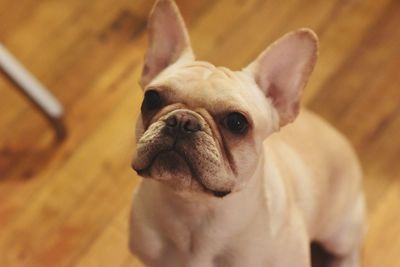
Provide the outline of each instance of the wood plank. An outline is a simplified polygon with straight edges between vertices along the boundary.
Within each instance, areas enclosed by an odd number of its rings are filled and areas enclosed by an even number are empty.
[[[359,44],[362,43],[366,35],[377,21],[391,8],[391,4],[396,1],[385,0],[379,1],[366,0],[368,1],[338,1],[337,4],[343,7],[333,12],[330,19],[327,19],[325,23],[318,28],[317,32],[320,36],[320,55],[317,66],[309,83],[304,98],[305,103],[310,102],[319,91],[324,89],[330,82],[332,76],[346,64],[350,61],[350,56],[358,53]]]
[[[332,122],[350,138],[362,159],[366,175],[366,187],[373,189],[368,195],[368,201],[371,210],[390,185],[390,181],[399,177],[394,173],[400,173],[400,166],[385,158],[376,158],[377,154],[384,153],[391,158],[397,158],[400,147],[399,143],[393,143],[391,136],[397,134],[393,130],[386,134],[389,125],[398,129],[400,125],[395,119],[400,113],[400,93],[398,86],[400,79],[398,72],[400,57],[398,50],[400,46],[400,34],[397,30],[400,11],[400,3],[393,2],[386,13],[380,17],[360,43],[354,53],[350,55],[348,61],[329,80],[324,87],[311,103],[312,108]],[[328,108],[326,103],[336,103]]]
[[[129,34],[143,28],[143,23],[138,23],[137,19],[133,16],[127,16],[120,12],[115,19],[115,21],[122,20],[124,26],[114,27],[112,22],[102,33],[91,35],[89,41],[83,50],[77,49],[77,60],[70,66],[67,62],[68,71],[60,75],[52,87],[60,91],[59,97],[61,101],[65,106],[68,113],[73,107],[71,106],[81,101],[76,99],[91,101],[84,96],[89,92],[97,89],[93,83],[93,79],[102,75],[103,71],[107,70],[116,55],[124,51],[121,46],[127,47],[129,45],[134,45],[134,42],[130,43],[131,38]],[[28,121],[22,121],[12,132],[6,131],[2,134],[3,138],[11,147],[13,143],[20,145],[21,135],[28,131],[32,139],[36,140],[38,135],[43,134],[45,127],[37,127],[37,121],[32,122]],[[33,110],[27,110],[18,115],[21,117],[25,114],[30,114]],[[135,54],[139,59],[142,55]],[[8,170],[2,170],[4,174]],[[69,124],[67,115],[67,126]],[[110,38],[106,41],[104,38]],[[105,36],[100,38],[100,35]]]
[[[47,181],[46,188],[39,189],[29,200],[31,205],[21,208],[19,215],[14,219],[12,224],[6,224],[3,229],[7,231],[2,237],[0,259],[5,260],[2,265],[9,265],[11,261],[19,266],[68,266],[69,262],[75,253],[79,253],[79,246],[84,247],[91,239],[83,238],[94,234],[108,220],[121,204],[129,202],[123,196],[130,195],[134,184],[133,171],[123,166],[129,166],[131,154],[132,143],[130,123],[134,120],[131,116],[126,116],[131,109],[132,98],[125,98],[123,107],[104,117],[102,126],[93,134],[76,154],[64,163],[56,174],[51,176],[51,180]],[[31,225],[37,225],[46,220],[46,228],[40,228],[34,231],[29,230]],[[47,240],[39,247],[34,244],[40,240]],[[98,157],[93,158],[93,153],[97,153]],[[114,146],[109,146],[108,142],[112,142]],[[92,209],[95,205],[99,208]],[[108,139],[111,135],[114,139]],[[15,239],[15,235],[21,238]],[[85,166],[81,166],[84,161]],[[123,139],[115,138],[117,136]]]
[[[364,256],[364,267],[387,266],[397,266],[400,258],[399,256],[400,240],[398,237],[400,236],[400,228],[398,223],[400,219],[400,212],[399,208],[400,198],[400,185],[398,181],[393,183],[391,188],[380,199],[380,204],[373,216],[370,216],[369,232],[365,247]]]
[[[76,267],[96,266],[100,267],[117,266],[115,267],[132,266],[144,266],[136,259],[131,255],[127,247],[128,241],[128,237],[126,234],[128,227],[128,222],[127,217],[129,216],[130,204],[127,204],[120,212],[98,237],[86,252],[82,254]]]
[[[89,4],[75,6],[64,3],[57,6],[42,4],[37,9],[36,16],[31,16],[25,23],[8,35],[1,35],[5,43],[14,54],[56,95],[64,102],[69,102],[64,98],[63,94],[80,91],[70,89],[64,90],[71,84],[65,84],[65,77],[71,68],[85,66],[80,62],[97,60],[112,53],[112,49],[106,49],[106,36],[113,32],[118,32],[118,23],[126,23],[127,19],[136,20],[132,26],[138,29],[131,28],[132,33],[124,32],[124,37],[129,37],[137,31],[144,29],[145,18],[143,14],[137,15],[138,11],[132,12],[123,6],[96,5],[93,9]],[[4,110],[8,110],[15,105],[11,101],[3,101],[0,106]],[[106,65],[101,62],[86,67],[88,72],[94,68],[100,68]],[[83,72],[79,78],[91,79],[90,76]],[[101,47],[103,45],[105,50],[95,49],[94,45]],[[23,113],[32,110],[27,106]],[[19,112],[13,116],[22,116]],[[61,57],[63,64],[59,63]],[[94,52],[99,55],[90,54]],[[31,39],[35,41],[26,41]]]

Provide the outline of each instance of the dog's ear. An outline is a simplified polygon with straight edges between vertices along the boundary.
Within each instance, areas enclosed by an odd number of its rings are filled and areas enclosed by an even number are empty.
[[[318,51],[318,40],[316,34],[312,31],[308,29],[301,29],[285,35],[275,42],[260,54],[258,58],[245,68],[245,71],[250,71],[259,87],[267,97],[271,99],[273,104],[279,115],[281,127],[293,121],[296,117],[299,111],[300,100],[303,89],[307,82],[316,62]]]
[[[150,13],[148,25],[148,48],[145,58],[140,84],[143,88],[163,70],[170,65],[181,60],[192,60],[194,59],[187,30],[181,15],[176,5],[173,0],[157,0]]]

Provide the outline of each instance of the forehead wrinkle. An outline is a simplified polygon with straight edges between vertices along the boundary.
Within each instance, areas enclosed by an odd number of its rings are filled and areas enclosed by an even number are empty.
[[[249,110],[258,99],[252,99],[249,104],[245,99],[257,98],[251,90],[244,82],[240,72],[234,71],[224,67],[216,67],[210,63],[201,61],[197,61],[192,63],[184,65],[165,76],[161,81],[166,87],[174,88],[172,94],[168,94],[173,102],[181,102],[186,104],[192,108],[205,107],[214,113],[219,113],[226,112],[229,108],[233,111],[244,111]]]
[[[243,97],[243,94],[247,94],[246,92],[246,88],[243,89],[240,83],[236,81],[237,77],[230,73],[228,78],[226,75],[226,72],[222,72],[216,77],[216,79],[210,80],[210,87],[212,88],[214,97],[210,100],[210,104],[216,108],[230,109],[235,110],[247,110],[250,108],[248,104],[244,99],[247,99],[247,97]],[[223,77],[220,77],[221,73],[222,73]]]
[[[196,61],[196,62],[184,66],[183,69],[184,69],[190,72],[197,72],[197,78],[201,78],[202,80],[219,79],[228,79],[237,82],[238,80],[233,71],[232,72],[229,68],[223,67],[217,67],[212,64],[208,62],[202,61]]]

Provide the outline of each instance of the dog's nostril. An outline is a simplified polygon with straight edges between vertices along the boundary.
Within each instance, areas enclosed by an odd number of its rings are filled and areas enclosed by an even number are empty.
[[[201,125],[197,118],[192,115],[188,114],[174,114],[165,119],[165,124],[166,126],[172,134],[188,134],[196,132],[200,130],[201,130]]]
[[[199,130],[200,130],[200,126],[199,123],[190,119],[187,119],[183,124],[183,130],[187,132],[195,132]]]
[[[166,121],[166,125],[170,127],[175,127],[177,124],[178,123],[176,117],[174,116],[169,117]]]

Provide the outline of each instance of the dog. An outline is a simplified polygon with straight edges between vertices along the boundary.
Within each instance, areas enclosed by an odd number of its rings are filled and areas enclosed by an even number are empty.
[[[187,267],[238,266],[311,267],[310,243],[316,242],[335,257],[328,264],[337,267],[355,267],[360,265],[360,251],[366,228],[365,223],[366,211],[362,185],[362,173],[356,155],[346,139],[332,127],[311,112],[299,107],[301,95],[317,60],[318,42],[317,35],[308,29],[302,29],[286,34],[261,53],[254,61],[240,71],[236,71],[195,60],[186,27],[174,0],[157,0],[148,19],[149,42],[140,83],[145,93],[136,127],[137,145],[132,167],[143,179],[135,192],[131,211],[129,248],[146,266]]]

